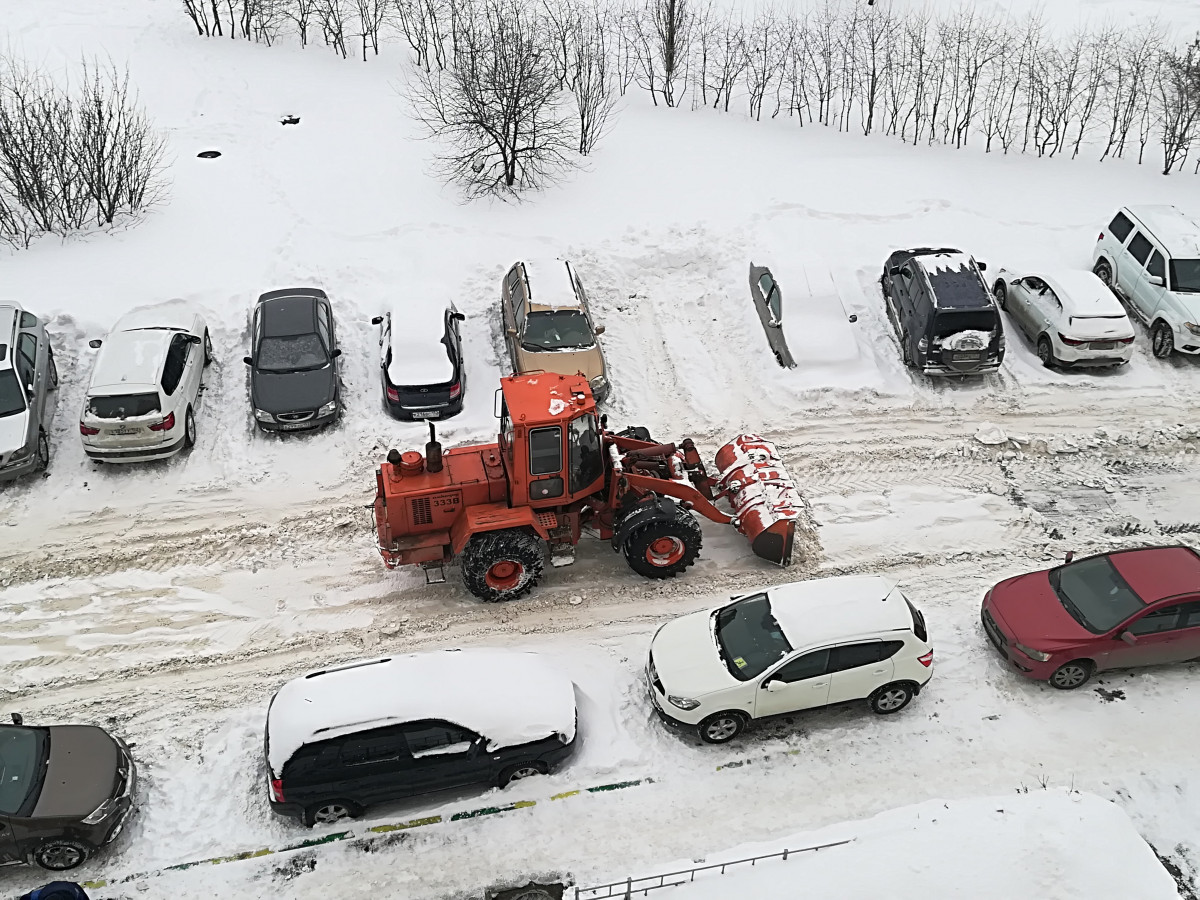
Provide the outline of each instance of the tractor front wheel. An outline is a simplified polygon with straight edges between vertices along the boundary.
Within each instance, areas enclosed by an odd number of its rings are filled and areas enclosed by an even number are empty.
[[[634,530],[626,539],[623,545],[624,554],[630,567],[640,575],[650,578],[667,578],[674,577],[693,564],[699,554],[702,544],[702,531],[692,513],[680,509],[673,520],[654,520]]]
[[[509,529],[475,535],[470,539],[461,556],[461,565],[464,583],[469,592],[484,601],[495,602],[515,599],[527,593],[538,583],[544,567],[545,547],[543,540],[535,533],[526,529]]]

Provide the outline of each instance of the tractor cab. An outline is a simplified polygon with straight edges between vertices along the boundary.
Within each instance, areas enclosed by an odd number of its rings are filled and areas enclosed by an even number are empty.
[[[498,400],[500,455],[508,477],[510,507],[529,506],[535,508],[559,507],[595,493],[603,487],[605,474],[601,428],[595,402],[586,378],[581,375],[569,376],[552,373],[502,377]]]

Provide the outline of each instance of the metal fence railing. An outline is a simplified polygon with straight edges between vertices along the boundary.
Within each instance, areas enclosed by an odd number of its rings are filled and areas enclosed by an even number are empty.
[[[651,890],[682,885],[694,881],[696,874],[717,869],[719,874],[724,874],[728,868],[748,863],[753,866],[759,861],[773,859],[784,861],[793,855],[852,843],[852,839],[835,842],[794,849],[786,849],[780,852],[696,867],[659,875],[636,878],[628,878],[623,881],[589,887],[574,887],[574,900],[608,900],[613,897],[622,900],[633,900],[635,895],[647,895]]]

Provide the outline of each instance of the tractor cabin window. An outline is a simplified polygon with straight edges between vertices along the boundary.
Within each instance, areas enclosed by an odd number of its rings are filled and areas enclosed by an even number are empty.
[[[530,474],[535,476],[552,474],[562,471],[562,441],[561,428],[557,426],[532,429],[529,434]]]
[[[603,460],[600,441],[595,419],[592,415],[582,415],[571,422],[568,429],[570,491],[574,494],[593,484],[603,474]]]

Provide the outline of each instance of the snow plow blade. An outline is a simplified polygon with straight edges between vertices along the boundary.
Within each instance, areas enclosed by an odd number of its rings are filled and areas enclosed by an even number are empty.
[[[717,481],[721,496],[728,498],[736,518],[735,527],[749,539],[753,552],[760,557],[781,566],[788,566],[791,562],[797,524],[804,510],[804,503],[785,468],[774,444],[758,435],[748,434],[739,436],[718,450],[715,459],[719,474]]]

